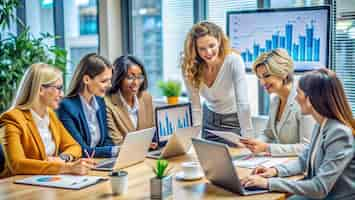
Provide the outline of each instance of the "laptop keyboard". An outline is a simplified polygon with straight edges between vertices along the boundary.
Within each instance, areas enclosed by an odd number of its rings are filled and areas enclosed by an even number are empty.
[[[107,159],[99,163],[96,167],[99,168],[113,168],[116,160],[118,158],[109,158],[111,159]]]
[[[154,156],[160,156],[162,152],[162,148],[158,148],[160,149],[154,150],[149,152],[149,155]]]
[[[265,190],[265,189],[257,187],[253,186],[255,187],[249,187],[243,188],[247,191],[256,191]]]

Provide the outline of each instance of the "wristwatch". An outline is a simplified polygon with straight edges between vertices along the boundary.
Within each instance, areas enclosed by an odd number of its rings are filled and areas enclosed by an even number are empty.
[[[68,154],[60,154],[59,157],[66,162],[68,162],[72,161],[72,156]]]

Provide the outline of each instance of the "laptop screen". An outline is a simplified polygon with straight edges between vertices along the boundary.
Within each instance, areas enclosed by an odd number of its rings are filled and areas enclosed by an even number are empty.
[[[167,141],[170,136],[174,133],[176,129],[181,128],[191,127],[192,125],[191,104],[189,103],[185,103],[183,104],[179,104],[166,106],[162,107],[158,107],[155,109],[156,127],[158,138],[159,143]]]

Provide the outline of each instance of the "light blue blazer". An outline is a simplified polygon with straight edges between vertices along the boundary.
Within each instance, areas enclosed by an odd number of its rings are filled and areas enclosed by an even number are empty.
[[[294,82],[292,88],[288,97],[286,105],[278,125],[276,125],[276,119],[280,103],[280,99],[277,95],[273,97],[270,103],[270,108],[269,119],[267,123],[267,127],[262,134],[258,136],[258,139],[267,143],[271,143],[269,146],[269,150],[272,156],[293,156],[297,155],[302,152],[305,147],[309,143],[313,126],[314,128],[315,123],[314,119],[310,116],[302,115],[300,107],[296,101],[295,98],[297,94],[296,90],[297,86],[297,82]]]
[[[268,178],[269,191],[275,191],[288,192],[308,198],[317,199],[355,199],[355,162],[354,153],[355,151],[354,136],[351,129],[336,120],[328,119],[323,128],[322,132],[320,132],[320,125],[318,124],[314,127],[311,142],[298,158],[299,159],[280,165],[276,166],[279,177],[291,176],[302,173],[307,174],[303,180],[291,180],[280,178]],[[319,135],[319,144],[316,150],[312,168],[310,164],[310,156],[315,146],[317,135]]]

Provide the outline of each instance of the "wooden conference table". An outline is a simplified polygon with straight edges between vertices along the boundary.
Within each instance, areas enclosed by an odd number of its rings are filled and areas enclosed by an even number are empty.
[[[14,199],[18,200],[39,199],[44,199],[48,200],[57,199],[96,199],[100,200],[119,199],[141,199],[139,200],[150,199],[150,178],[154,176],[150,165],[153,165],[155,160],[150,159],[146,159],[145,162],[124,169],[129,173],[128,182],[128,189],[127,193],[121,196],[116,196],[112,195],[110,181],[106,181],[80,190],[69,190],[23,185],[12,183],[16,180],[25,178],[27,176],[16,176],[4,179],[0,179],[0,199]],[[250,196],[240,196],[213,185],[204,178],[196,181],[179,181],[174,178],[173,185],[173,195],[169,199],[185,200],[210,199],[230,199],[253,200],[261,199],[276,200],[281,200],[286,199],[286,194],[282,193],[268,193]],[[181,169],[180,166],[181,162],[197,160],[195,153],[192,150],[190,154],[169,159],[170,164],[174,166],[173,173],[177,172]],[[237,168],[237,171],[240,177],[245,177],[250,173],[250,169]],[[90,175],[107,176],[108,172],[91,171]],[[241,151],[241,149],[231,149],[232,155]]]

